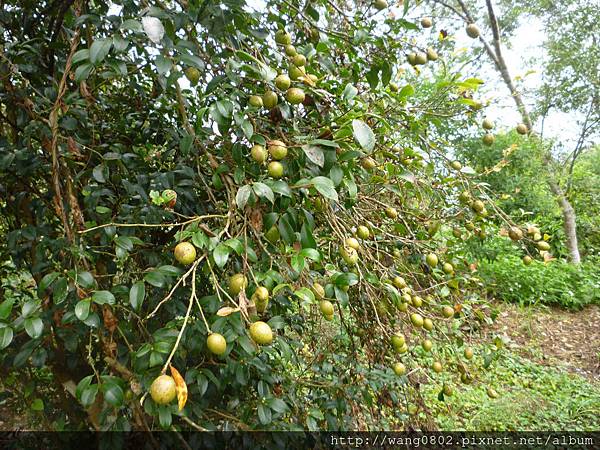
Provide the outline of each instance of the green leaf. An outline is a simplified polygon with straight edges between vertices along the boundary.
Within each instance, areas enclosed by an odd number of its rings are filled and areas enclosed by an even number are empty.
[[[75,71],[75,80],[76,82],[80,82],[86,80],[93,69],[94,67],[92,63],[86,63],[79,65]]]
[[[338,195],[335,189],[334,184],[332,180],[323,176],[319,176],[312,179],[311,182],[319,192],[325,197],[338,202]]]
[[[289,186],[285,181],[279,180],[268,180],[265,182],[275,193],[288,197],[292,197],[292,192]]]
[[[84,288],[90,288],[94,286],[95,282],[93,277],[91,273],[89,272],[81,272],[77,274],[75,281],[78,285]]]
[[[66,298],[68,294],[68,282],[66,278],[60,277],[53,285],[53,295],[54,303],[58,305],[62,303]]]
[[[268,199],[271,203],[274,203],[274,194],[270,187],[263,183],[259,182],[255,182],[253,185],[253,189],[256,195],[259,197]]]
[[[162,55],[158,55],[156,58],[155,63],[159,75],[164,75],[169,72],[172,66],[171,59],[167,58]]]
[[[1,350],[7,347],[12,341],[14,333],[12,328],[7,326],[3,326],[5,327],[0,328],[0,350]]]
[[[270,409],[264,405],[263,404],[259,404],[258,408],[258,412],[259,420],[261,424],[266,425],[270,423],[272,419],[272,414]]]
[[[408,97],[414,95],[415,91],[414,87],[413,86],[409,84],[409,85],[404,86],[400,91],[398,95],[402,98]]]
[[[295,293],[294,294],[302,300],[308,302],[314,302],[315,300],[314,293],[309,289],[305,287],[303,287],[293,292]]]
[[[239,188],[237,193],[236,196],[236,203],[239,209],[243,210],[245,207],[247,203],[252,192],[252,187],[249,185],[244,185]]]
[[[35,339],[41,336],[43,331],[44,325],[42,320],[38,317],[31,317],[24,320],[24,326],[25,330],[29,336],[33,339]]]
[[[166,429],[170,428],[172,422],[171,411],[169,406],[167,405],[162,405],[158,407],[159,417],[159,421],[161,428]]]
[[[125,236],[116,236],[114,240],[115,240],[115,244],[120,248],[127,251],[132,251],[133,249],[133,243],[131,239],[129,237]]]
[[[98,291],[94,292],[92,296],[92,300],[93,302],[101,305],[106,304],[107,304],[111,305],[115,303],[115,298],[113,294],[109,291],[104,290],[102,291]]]
[[[316,250],[312,248],[303,248],[299,253],[300,256],[311,259],[312,260],[317,262],[321,260],[321,254]]]
[[[90,61],[94,64],[101,62],[108,54],[112,45],[112,39],[106,38],[95,40],[92,44],[89,51],[89,57]]]
[[[34,399],[30,407],[31,410],[36,411],[43,411],[44,409],[44,403],[42,399],[38,398]]]
[[[347,101],[353,99],[358,93],[358,89],[351,84],[349,82],[345,87],[343,92],[342,95],[343,100]]]
[[[14,302],[14,298],[10,298],[0,303],[0,320],[4,320],[7,319],[10,315]]]
[[[45,291],[49,288],[59,275],[59,273],[57,272],[51,272],[43,277],[39,284],[38,289],[38,296],[42,296]]]
[[[319,167],[323,167],[325,160],[323,150],[318,146],[310,144],[306,144],[301,147],[309,160]]]
[[[373,132],[369,126],[364,122],[360,120],[356,119],[352,121],[353,133],[354,137],[361,147],[370,153],[374,149],[375,143],[375,136]]]
[[[305,222],[302,226],[301,231],[301,243],[303,248],[310,248],[314,249],[318,247],[310,229]]]
[[[124,394],[123,389],[116,383],[112,382],[110,383],[106,383],[102,384],[102,390],[104,394],[104,398],[107,403],[111,405],[116,407],[120,406],[123,402]]]
[[[224,244],[219,244],[213,252],[213,257],[217,266],[221,268],[224,267],[228,260],[231,249],[230,247]]]
[[[159,271],[155,270],[149,272],[145,275],[144,280],[153,286],[157,287],[159,288],[164,286],[166,282],[165,276]]]
[[[267,402],[267,403],[270,408],[278,413],[284,413],[288,408],[286,403],[282,400],[278,398],[272,397]]]
[[[91,406],[95,401],[98,391],[98,385],[94,384],[83,390],[80,400],[81,404],[85,407]]]
[[[229,247],[235,251],[238,255],[241,255],[244,251],[244,246],[240,240],[236,238],[234,239],[229,239],[223,243],[225,245]]]
[[[139,281],[132,285],[130,290],[129,297],[129,301],[131,305],[135,311],[139,311],[143,303],[145,296],[145,285],[143,281]]]
[[[75,314],[78,319],[82,321],[84,321],[89,315],[91,303],[91,299],[86,299],[81,300],[76,304],[75,309]]]

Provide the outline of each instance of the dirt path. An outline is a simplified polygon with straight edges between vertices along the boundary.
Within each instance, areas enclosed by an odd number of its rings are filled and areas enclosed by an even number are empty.
[[[517,306],[503,303],[497,305],[501,312],[490,332],[508,338],[508,346],[518,353],[543,365],[563,367],[570,372],[579,374],[591,380],[600,381],[600,306],[592,305],[580,311],[570,312],[558,308],[540,307],[529,307],[521,308]]]

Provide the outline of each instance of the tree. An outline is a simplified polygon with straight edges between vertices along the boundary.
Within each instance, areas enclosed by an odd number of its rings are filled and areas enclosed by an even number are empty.
[[[481,368],[462,358],[465,326],[486,317],[476,294],[466,295],[474,286],[458,244],[465,238],[485,238],[485,224],[497,212],[483,187],[471,180],[472,169],[458,167],[435,137],[435,128],[477,114],[471,97],[480,82],[435,67],[433,53],[413,46],[408,39],[418,26],[366,4],[350,11],[326,0],[299,5],[271,0],[259,12],[240,1],[213,2],[169,1],[152,6],[136,0],[124,0],[116,15],[108,2],[7,1],[3,14],[0,169],[3,191],[9,194],[0,206],[9,233],[1,255],[31,279],[34,288],[9,291],[0,306],[1,362],[16,369],[46,366],[86,411],[90,425],[102,430],[169,428],[174,424],[197,429],[232,428],[349,428],[361,423],[392,427],[403,421],[432,428],[432,417],[407,414],[425,408],[418,391],[425,372],[439,385],[441,399],[457,378],[469,383]],[[526,238],[518,243],[527,252],[547,244]],[[498,354],[492,345],[484,364],[489,365]],[[406,53],[420,65],[402,67]]]

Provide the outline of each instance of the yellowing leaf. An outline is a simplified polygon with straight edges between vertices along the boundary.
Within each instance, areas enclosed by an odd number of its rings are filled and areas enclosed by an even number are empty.
[[[227,307],[223,307],[218,310],[216,314],[221,317],[225,317],[235,312],[239,311],[239,308]]]
[[[175,381],[178,401],[178,407],[180,412],[183,409],[187,401],[188,395],[188,390],[185,381],[176,368],[169,364],[171,375]]]

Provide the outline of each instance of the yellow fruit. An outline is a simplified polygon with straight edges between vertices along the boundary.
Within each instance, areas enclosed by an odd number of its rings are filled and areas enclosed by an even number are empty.
[[[406,343],[405,337],[400,334],[396,334],[391,337],[391,341],[393,348],[397,351],[403,347]]]
[[[295,66],[300,67],[305,66],[306,64],[306,58],[304,55],[300,54],[296,54],[296,55],[292,57],[292,62]]]
[[[417,64],[417,54],[413,52],[407,55],[407,61],[413,66]]]
[[[415,60],[417,65],[422,65],[426,63],[428,59],[427,58],[427,54],[423,52],[417,52]]]
[[[351,248],[356,249],[354,250],[359,250],[360,246],[358,240],[352,237],[350,237],[345,240],[345,246]]]
[[[252,95],[249,100],[249,104],[254,107],[259,108],[263,106],[263,100],[261,96],[256,95]]]
[[[196,250],[192,243],[186,242],[182,242],[177,244],[174,251],[174,255],[177,261],[182,264],[188,265],[195,261],[196,257]]]
[[[277,88],[283,91],[287,90],[290,87],[291,83],[289,76],[283,74],[279,74],[275,79],[274,82]]]
[[[472,348],[470,347],[466,347],[464,351],[464,355],[467,360],[471,360],[473,357],[474,353]]]
[[[494,143],[495,139],[495,138],[493,134],[488,133],[483,136],[482,140],[484,144],[490,146]]]
[[[269,298],[269,292],[267,288],[262,286],[258,286],[260,287],[257,287],[253,295],[259,300],[262,301],[267,301]]]
[[[437,361],[435,361],[432,366],[432,369],[437,373],[441,373],[443,369],[441,362]]]
[[[297,80],[305,75],[304,69],[302,67],[302,69],[292,64],[291,64],[289,68],[288,73],[292,81],[293,80]]]
[[[229,278],[229,290],[232,295],[238,295],[241,291],[246,289],[248,282],[246,277],[242,274],[235,274]]]
[[[155,403],[160,405],[164,405],[168,404],[174,400],[176,396],[177,391],[176,386],[174,379],[170,376],[166,375],[159,375],[153,382],[150,388],[150,394]]]
[[[286,55],[292,57],[296,55],[297,53],[297,52],[294,46],[290,44],[286,45],[284,50]]]
[[[432,25],[432,19],[428,17],[424,17],[426,18],[421,19],[421,26],[424,28],[430,28]]]
[[[550,245],[548,242],[544,241],[540,241],[536,243],[537,248],[542,251],[546,251],[550,250]]]
[[[257,144],[252,146],[251,152],[251,156],[253,160],[260,164],[264,163],[266,161],[268,154],[264,147],[260,145]]]
[[[485,204],[480,200],[476,200],[471,203],[471,208],[477,213],[482,213],[485,209]]]
[[[395,219],[398,217],[398,213],[397,210],[391,207],[387,207],[385,210],[385,213],[387,217],[391,219]]]
[[[194,86],[197,84],[200,78],[200,72],[197,68],[193,67],[188,67],[185,71],[185,75],[188,80],[189,80],[191,85]]]
[[[268,109],[272,109],[275,108],[278,102],[278,98],[277,94],[273,91],[268,91],[262,96],[263,106]]]
[[[523,260],[524,265],[528,266],[529,265],[533,262],[533,260],[529,255],[525,255],[527,256],[524,256],[522,262]]]
[[[345,262],[349,265],[352,266],[356,264],[359,258],[358,252],[355,249],[351,248],[341,247],[340,250],[340,254]]]
[[[373,7],[374,5],[375,9],[380,10],[386,9],[388,6],[388,4],[386,0],[376,0],[373,3]]]
[[[398,376],[402,376],[403,375],[406,373],[406,368],[404,364],[400,362],[396,362],[393,366],[394,373]]]
[[[276,161],[273,161],[269,163],[268,168],[268,172],[270,176],[277,179],[277,178],[281,178],[283,176],[284,170],[283,166],[280,162]]]
[[[392,82],[390,82],[389,85],[391,91],[394,92],[398,92],[399,88],[399,87],[396,83]]]
[[[443,306],[442,311],[442,315],[446,318],[450,318],[454,316],[454,310],[451,306],[445,305],[447,306]]]
[[[414,307],[417,308],[421,307],[423,303],[423,299],[419,296],[414,296],[411,298],[411,302]]]
[[[322,300],[319,302],[319,306],[320,310],[324,316],[332,316],[334,313],[334,307],[332,303],[330,301],[326,300]]]
[[[207,347],[212,354],[218,355],[223,355],[226,351],[226,340],[221,334],[217,333],[211,333],[207,338]]]
[[[427,60],[431,61],[435,61],[438,59],[438,55],[436,51],[431,47],[428,47],[426,53]]]
[[[444,273],[449,274],[453,274],[454,272],[454,268],[452,264],[447,262],[445,263],[442,266]]]
[[[498,397],[499,395],[497,392],[497,391],[490,387],[490,388],[487,389],[487,394],[490,398],[494,399]]]
[[[331,315],[326,315],[324,316],[325,320],[330,321],[332,321],[334,317],[333,314]]]
[[[402,255],[402,251],[401,253],[400,249],[396,248],[393,251],[393,256],[396,258],[400,258]]]
[[[288,152],[286,144],[284,142],[277,140],[273,140],[268,142],[268,150],[273,159],[277,160],[281,160],[286,157]]]
[[[315,295],[316,299],[323,299],[325,296],[325,291],[323,287],[320,283],[315,282],[312,286],[312,290]]]
[[[404,278],[400,276],[395,276],[392,281],[394,285],[397,289],[405,289],[408,285]]]
[[[492,121],[491,120],[486,118],[486,119],[483,120],[482,124],[482,128],[488,130],[489,130],[493,129],[494,125]]]
[[[519,134],[524,135],[528,133],[528,128],[525,124],[521,123],[517,125],[516,130]]]
[[[461,170],[462,168],[462,164],[458,161],[452,161],[450,165],[452,169],[457,170]]]
[[[511,227],[509,231],[509,235],[510,239],[514,241],[518,241],[522,239],[523,237],[523,232],[520,228],[516,227]]]
[[[357,235],[359,238],[364,240],[369,239],[370,235],[370,231],[369,228],[363,225],[362,225],[357,228]]]
[[[448,385],[444,385],[443,390],[444,395],[448,396],[452,396],[453,395],[453,391],[452,387]]]
[[[268,345],[272,343],[273,339],[273,334],[270,326],[266,322],[258,321],[251,324],[249,331],[251,339],[255,342],[260,345]]]
[[[419,314],[417,313],[413,313],[412,315],[411,313],[410,319],[412,323],[415,327],[422,327],[424,322],[424,321],[423,317]]]
[[[425,259],[427,264],[432,267],[436,267],[437,266],[439,261],[437,255],[432,253],[431,253],[427,255]]]
[[[377,167],[377,163],[373,158],[369,157],[366,157],[361,160],[361,164],[364,169],[368,170],[372,170]]]
[[[286,98],[289,103],[294,104],[300,104],[304,102],[305,98],[305,94],[303,90],[299,88],[289,88],[286,92]]]
[[[431,319],[427,318],[425,318],[423,322],[423,328],[428,331],[432,331],[433,327],[433,323]]]
[[[423,341],[422,344],[423,349],[427,352],[431,351],[433,344],[431,340],[427,339]]]
[[[480,31],[478,27],[473,23],[469,23],[466,28],[466,32],[469,37],[474,39],[480,36]]]

